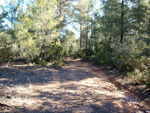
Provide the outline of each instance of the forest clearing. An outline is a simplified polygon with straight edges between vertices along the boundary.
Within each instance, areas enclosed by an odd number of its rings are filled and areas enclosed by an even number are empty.
[[[111,113],[150,113],[150,30],[150,0],[0,0],[0,112],[29,113]]]
[[[88,63],[79,60],[75,60],[68,58],[66,62],[66,66],[57,69],[52,67],[38,67],[22,65],[12,65],[6,69],[1,67],[0,72],[2,76],[0,80],[3,84],[0,89],[1,91],[0,95],[0,100],[1,104],[7,105],[8,107],[0,106],[1,112],[30,113],[149,113],[149,106],[144,103],[134,95],[127,90],[120,88],[123,86],[117,86],[112,83],[108,77],[104,73],[107,71],[102,71],[100,68],[98,72],[94,71],[99,69]],[[3,74],[2,72],[3,69]]]

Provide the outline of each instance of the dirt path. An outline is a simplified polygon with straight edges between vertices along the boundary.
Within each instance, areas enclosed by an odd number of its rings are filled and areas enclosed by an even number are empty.
[[[97,71],[97,69],[89,64],[82,62],[78,60],[67,59],[67,63],[65,67],[57,69],[46,67],[35,67],[22,65],[18,66],[13,65],[8,68],[1,66],[0,69],[0,107],[0,112],[31,113],[131,113],[149,113],[148,106],[146,109],[146,106],[141,104],[141,102],[137,99],[135,97],[127,96],[128,91],[124,90],[119,90],[115,85],[111,83],[108,79],[103,73],[102,71]]]

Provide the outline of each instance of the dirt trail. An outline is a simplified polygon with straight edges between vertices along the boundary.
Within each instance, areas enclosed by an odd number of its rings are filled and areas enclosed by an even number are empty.
[[[0,112],[31,113],[131,113],[148,113],[149,111],[148,107],[134,97],[127,95],[128,91],[122,89],[122,90],[118,89],[114,84],[109,81],[108,77],[105,76],[103,72],[99,70],[95,67],[87,63],[82,62],[78,60],[67,59],[66,61],[67,65],[62,68],[57,69],[53,68],[45,67],[35,67],[23,65],[12,65],[7,68],[3,66],[0,67],[0,103],[2,104],[0,108]]]

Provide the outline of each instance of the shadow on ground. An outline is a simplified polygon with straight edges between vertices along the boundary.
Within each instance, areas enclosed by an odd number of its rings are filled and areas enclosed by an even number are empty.
[[[72,84],[74,87],[69,86],[72,85],[70,84],[62,86],[48,91],[43,92],[40,90],[36,90],[34,93],[36,92],[38,95],[34,95],[30,97],[35,99],[40,98],[44,101],[42,102],[36,103],[35,104],[34,108],[26,108],[24,107],[18,110],[18,112],[33,113],[121,113],[125,111],[128,112],[132,112],[128,110],[120,107],[119,107],[116,101],[120,100],[124,101],[126,99],[124,98],[115,98],[115,97],[103,94],[98,94],[91,91],[90,89],[95,89],[91,86],[81,85],[83,86],[78,86],[78,84]]]
[[[66,66],[62,68],[56,69],[52,67],[45,67],[18,65],[12,65],[8,68],[1,66],[0,69],[0,84],[8,86],[8,90],[4,90],[5,94],[1,96],[0,101],[10,106],[16,106],[13,112],[34,113],[114,113],[131,112],[135,111],[128,105],[128,102],[132,103],[133,102],[137,102],[133,99],[130,99],[125,96],[123,92],[117,90],[117,88],[103,77],[101,78],[89,72],[92,70],[85,65],[76,61],[71,60],[66,62]],[[103,73],[97,73],[100,75]]]

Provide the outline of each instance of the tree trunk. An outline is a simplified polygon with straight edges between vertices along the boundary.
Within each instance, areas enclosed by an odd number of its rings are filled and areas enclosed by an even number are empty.
[[[124,21],[123,23],[124,19],[124,0],[122,0],[121,7],[121,35],[120,42],[123,43],[124,31]]]
[[[80,49],[82,49],[82,26],[80,21]]]
[[[88,61],[88,26],[87,24],[86,35],[86,57]]]
[[[112,29],[113,23],[111,21],[111,32],[112,34]],[[112,39],[111,33],[110,36],[109,41],[113,40]]]
[[[94,47],[96,54],[98,52],[98,48],[97,43],[96,34],[95,30],[96,32],[95,25],[94,23],[94,32],[93,30],[94,34],[94,44],[95,42]]]

